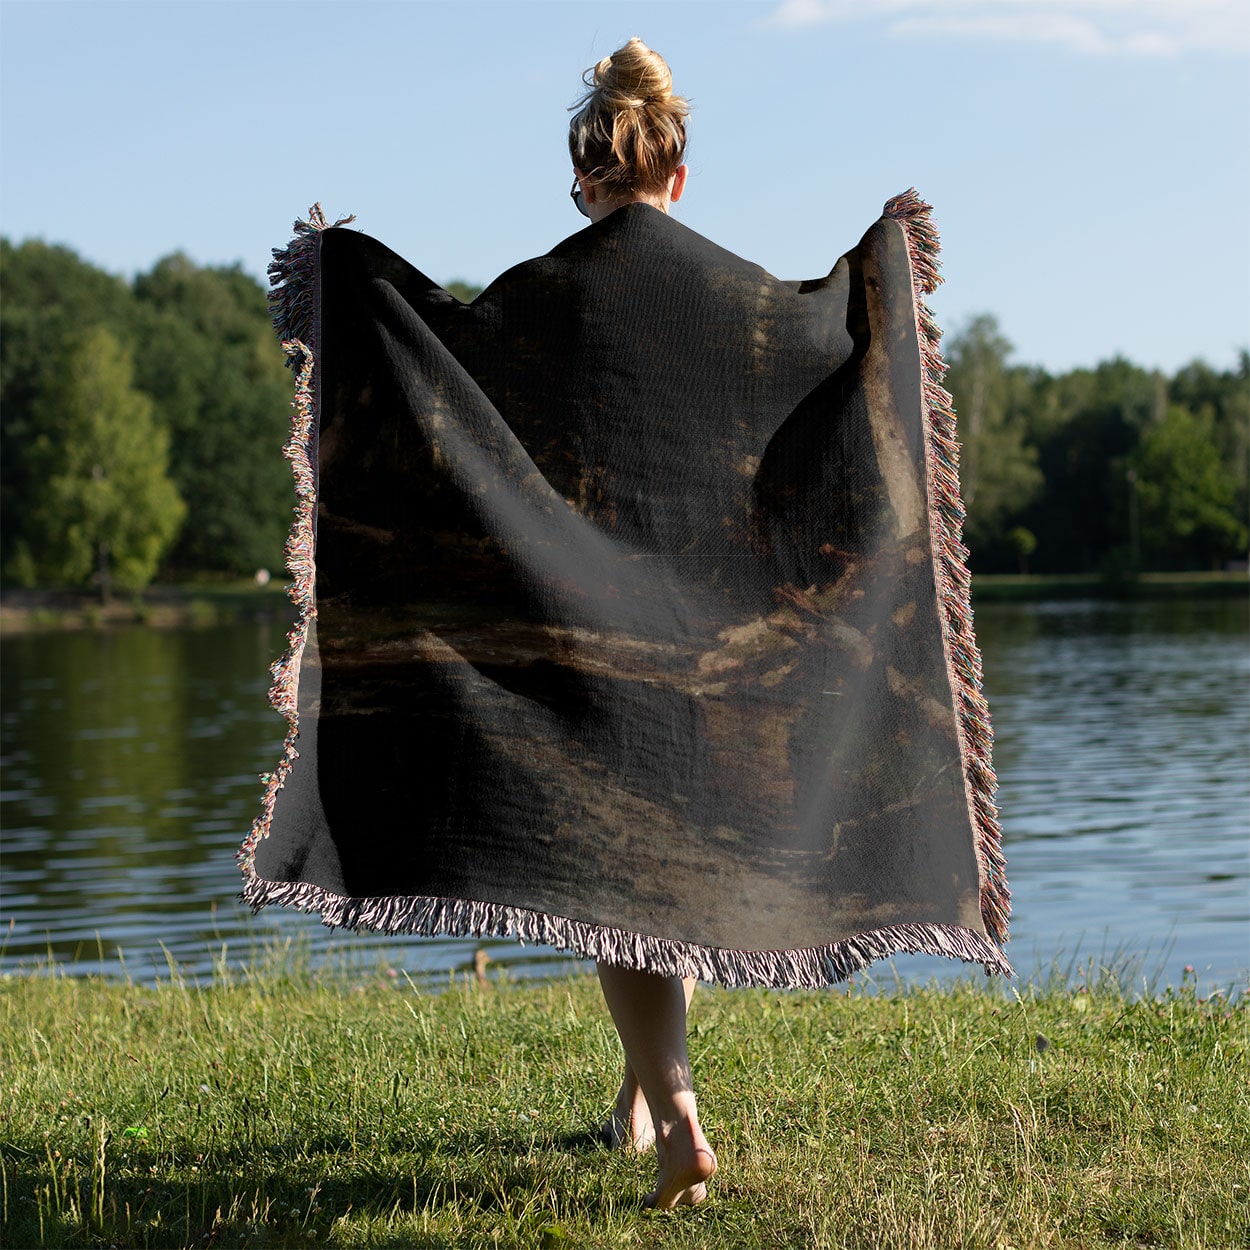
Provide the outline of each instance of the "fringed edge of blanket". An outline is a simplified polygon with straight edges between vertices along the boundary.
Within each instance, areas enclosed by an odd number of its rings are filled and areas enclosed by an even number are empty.
[[[296,495],[294,520],[285,545],[285,561],[292,580],[286,592],[297,607],[297,619],[288,634],[286,651],[271,667],[270,704],[287,719],[288,726],[279,763],[273,772],[260,775],[264,787],[260,810],[237,856],[248,888],[259,883],[254,867],[255,846],[268,834],[277,797],[298,757],[298,681],[301,658],[315,614],[315,538],[316,476],[313,461],[318,404],[314,377],[319,339],[319,296],[318,269],[320,233],[330,225],[317,203],[309,209],[309,218],[295,221],[293,239],[285,249],[275,249],[268,271],[272,287],[268,299],[274,326],[290,366],[296,373],[290,434],[282,453],[291,463]],[[350,216],[333,222],[336,227],[355,220]]]
[[[297,219],[293,225],[293,238],[286,248],[272,248],[272,260],[267,270],[271,286],[268,303],[275,331],[284,348],[291,341],[315,342],[318,333],[319,297],[318,263],[321,233],[327,228],[343,226],[356,220],[353,214],[329,223],[318,202],[310,208],[308,219]],[[299,368],[294,360],[288,360],[289,367]]]
[[[995,794],[998,782],[992,765],[993,734],[988,708],[982,693],[982,663],[974,635],[968,551],[961,540],[965,511],[960,492],[958,427],[950,393],[941,385],[946,369],[940,350],[940,330],[923,298],[943,282],[939,270],[940,239],[931,219],[932,208],[912,188],[887,202],[882,215],[899,222],[905,232],[911,269],[913,296],[921,358],[928,490],[936,584],[941,610],[944,650],[958,714],[957,719],[967,799],[972,819],[981,878],[980,909],[987,931],[997,943],[1007,942],[1010,901]]]
[[[939,924],[902,924],[870,930],[835,943],[805,949],[744,951],[671,940],[501,904],[423,896],[348,898],[307,883],[266,882],[252,874],[246,884],[242,899],[256,909],[275,903],[318,913],[326,926],[422,936],[501,937],[547,946],[582,957],[667,976],[690,976],[731,987],[820,988],[846,979],[876,960],[899,954],[928,954],[981,964],[987,974],[1013,975],[1011,966],[992,941],[964,927]]]

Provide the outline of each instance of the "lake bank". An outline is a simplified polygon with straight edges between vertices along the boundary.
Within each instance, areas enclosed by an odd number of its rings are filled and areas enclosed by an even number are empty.
[[[983,602],[1033,602],[1082,599],[1107,601],[1181,599],[1243,598],[1250,594],[1250,577],[1246,572],[1209,571],[1174,573],[1147,573],[1131,579],[1109,580],[1097,574],[1036,575],[982,574],[974,576],[972,586],[973,605]]]
[[[157,585],[133,596],[118,595],[106,606],[93,594],[74,589],[0,590],[0,635],[56,630],[113,627],[138,624],[166,628],[226,624],[277,617],[294,619],[294,611],[279,579],[262,586],[249,581]],[[1245,597],[1250,594],[1250,579],[1245,572],[1147,573],[1136,579],[1112,582],[1096,574],[1046,575],[982,574],[973,579],[973,602],[1036,602],[1057,599],[1131,600]]]
[[[1187,980],[1150,998],[1131,999],[1112,978],[1058,989],[1023,986],[1012,1000],[979,981],[870,997],[855,987],[817,993],[699,990],[690,1009],[690,1046],[705,1126],[721,1160],[704,1207],[660,1215],[639,1210],[655,1159],[608,1152],[593,1137],[620,1080],[618,1045],[594,978],[580,976],[532,986],[452,983],[440,994],[419,993],[383,972],[351,983],[280,966],[253,969],[201,989],[176,979],[154,988],[56,976],[0,979],[0,1050],[8,1056],[2,1158],[7,1244],[27,1246],[327,1246],[674,1247],[1218,1246],[1241,1244],[1249,1210],[1246,1000],[1201,999]]]
[[[102,604],[98,595],[72,589],[5,589],[0,592],[0,636],[33,632],[145,625],[160,628],[209,626],[254,620],[261,621],[279,617],[294,619],[294,610],[279,579],[262,586],[252,581],[191,583],[154,586],[139,594],[114,596],[109,604]]]

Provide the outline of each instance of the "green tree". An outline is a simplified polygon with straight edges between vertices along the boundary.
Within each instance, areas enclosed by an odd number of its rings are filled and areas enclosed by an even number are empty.
[[[1080,369],[1045,381],[1033,400],[1030,420],[1039,446],[1039,462],[1046,485],[1020,520],[1038,537],[1038,565],[1051,572],[1096,571],[1104,567],[1113,552],[1130,548],[1130,487],[1126,477],[1128,459],[1151,421],[1161,418],[1166,399],[1165,379],[1122,358],[1100,363],[1094,370]]]
[[[63,359],[69,344],[93,326],[107,326],[123,344],[132,342],[133,300],[127,283],[83,261],[69,249],[32,240],[15,247],[6,239],[0,239],[0,379],[0,566],[10,578],[17,574],[14,564],[19,548],[25,551],[22,580],[29,580],[30,542],[25,532],[38,474],[30,454],[38,432],[33,406]]]
[[[1236,513],[1243,523],[1250,519],[1250,351],[1243,349],[1239,354],[1237,368],[1225,371],[1216,371],[1201,361],[1195,361],[1181,369],[1169,384],[1168,391],[1171,401],[1186,408],[1201,421],[1210,423],[1211,438],[1218,448],[1223,462],[1236,481],[1237,487]]]
[[[1248,531],[1237,511],[1238,480],[1213,438],[1211,417],[1197,416],[1180,406],[1170,406],[1161,422],[1149,428],[1131,459],[1136,476],[1142,547],[1158,561],[1180,567],[1217,566],[1230,556],[1243,554]]]
[[[1025,413],[1032,388],[1029,370],[1009,367],[1007,361],[1013,349],[991,315],[978,316],[952,338],[947,349],[949,368],[945,384],[953,395],[962,445],[960,467],[962,497],[968,510],[964,533],[972,550],[1003,547],[1006,523],[1021,512],[1042,487],[1042,476],[1037,464],[1037,449],[1028,443]]]
[[[444,289],[460,301],[466,303],[471,303],[483,289],[482,286],[469,283],[462,279],[453,279],[447,283]]]
[[[128,352],[106,328],[96,326],[65,347],[54,369],[45,376],[31,409],[36,433],[28,456],[35,473],[29,496],[29,517],[16,561],[24,580],[86,584],[95,579],[107,600],[113,587],[141,590],[153,577],[161,557],[181,525],[185,508],[167,474],[168,436],[154,421],[151,400],[133,387],[133,364]]]
[[[1006,536],[1007,543],[1017,555],[1019,562],[1019,571],[1022,575],[1028,573],[1028,564],[1029,558],[1037,548],[1037,539],[1031,531],[1022,526],[1016,526],[1011,529]]]
[[[170,473],[188,507],[187,523],[170,558],[180,569],[240,572],[279,567],[292,510],[291,471],[279,453],[289,430],[291,383],[280,348],[274,338],[263,288],[239,268],[201,268],[180,254],[165,258],[135,281],[136,315],[142,330],[136,350],[136,383],[154,398],[158,419],[170,432]]]

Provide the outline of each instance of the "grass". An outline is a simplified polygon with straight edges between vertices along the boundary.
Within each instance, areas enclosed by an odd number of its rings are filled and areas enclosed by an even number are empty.
[[[593,979],[534,984],[455,984],[436,994],[384,973],[351,980],[276,966],[191,987],[175,978],[155,988],[48,975],[0,981],[2,1192],[5,1246],[674,1247],[1229,1247],[1250,1245],[1250,1078],[1247,997],[1199,999],[1192,982],[1134,1001],[1115,982],[1026,988],[1013,997],[983,983],[909,991],[793,993],[699,990],[692,1007],[690,1044],[705,1124],[722,1164],[703,1208],[667,1213],[641,1212],[637,1199],[650,1185],[654,1161],[607,1152],[592,1139],[620,1079],[617,1043]]]
[[[1175,599],[1244,598],[1250,591],[1250,580],[1245,572],[1217,571],[1195,571],[1178,573],[1146,573],[1122,579],[1110,579],[1100,574],[976,574],[973,579],[972,592],[974,603],[1068,599],[1137,599],[1142,600]]]
[[[294,612],[284,592],[284,582],[279,578],[259,587],[253,579],[205,580],[180,584],[157,584],[140,593],[118,593],[106,607],[92,592],[63,588],[32,590],[6,588],[0,601],[0,635],[63,630],[138,625],[157,627],[208,626],[265,616],[292,617]]]

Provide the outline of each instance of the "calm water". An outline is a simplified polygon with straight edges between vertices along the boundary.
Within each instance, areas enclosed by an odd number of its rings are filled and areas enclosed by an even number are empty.
[[[7,929],[0,967],[11,972],[51,956],[82,971],[126,972],[139,981],[167,975],[169,959],[186,972],[206,977],[217,960],[245,962],[259,946],[292,938],[324,957],[431,976],[469,965],[478,942],[444,939],[420,941],[327,933],[314,919],[271,908],[255,918],[235,902],[239,877],[232,857],[257,808],[258,776],[276,761],[282,723],[264,702],[268,664],[283,644],[278,622],[222,628],[68,633],[18,637],[5,642],[2,675],[0,923]],[[1250,661],[1247,602],[984,605],[977,616],[997,737],[996,758],[1015,906],[1010,956],[1024,976],[1092,957],[1136,959],[1145,973],[1175,982],[1191,963],[1207,985],[1244,985],[1250,962]],[[571,966],[565,956],[504,942],[488,944],[495,959],[517,975],[539,975]],[[926,978],[946,970],[946,961],[914,958],[896,962],[902,976]]]

